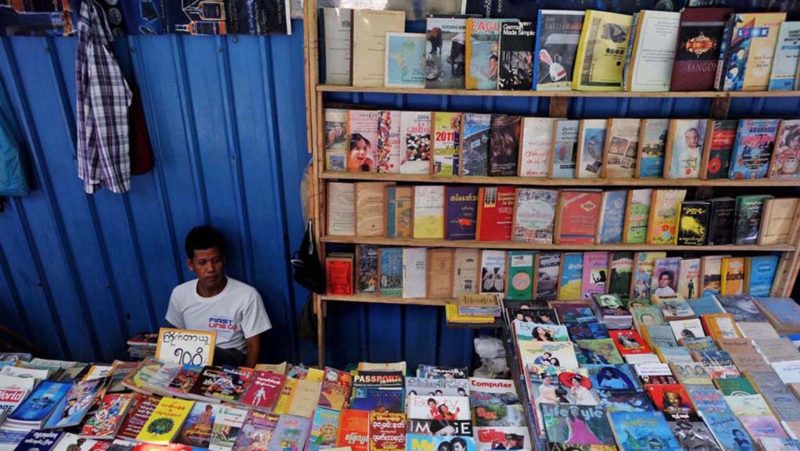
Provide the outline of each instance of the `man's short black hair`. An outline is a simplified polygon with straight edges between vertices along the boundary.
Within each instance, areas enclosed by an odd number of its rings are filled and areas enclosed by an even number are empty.
[[[185,251],[188,259],[192,260],[195,250],[204,250],[216,247],[224,257],[226,255],[225,242],[223,235],[216,229],[207,225],[194,227],[187,235],[185,241]]]

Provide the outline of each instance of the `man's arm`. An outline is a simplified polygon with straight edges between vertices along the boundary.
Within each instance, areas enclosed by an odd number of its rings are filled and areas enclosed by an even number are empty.
[[[260,349],[260,334],[253,336],[246,339],[246,357],[244,366],[249,368],[253,368],[258,362],[259,355]]]

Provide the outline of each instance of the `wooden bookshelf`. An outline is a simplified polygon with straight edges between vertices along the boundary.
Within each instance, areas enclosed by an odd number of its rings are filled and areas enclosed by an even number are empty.
[[[643,187],[725,187],[748,188],[771,187],[800,187],[800,180],[780,179],[764,179],[742,180],[720,179],[711,180],[693,179],[638,178],[620,179],[607,179],[603,178],[583,179],[557,179],[545,178],[500,176],[496,177],[482,176],[448,176],[383,173],[345,172],[325,171],[319,177],[324,180],[393,182],[484,185],[544,186],[563,187],[604,187],[608,186]]]
[[[784,252],[794,250],[795,246],[788,244],[781,244],[765,246],[753,245],[708,245],[698,246],[647,244],[588,244],[584,245],[562,244],[540,244],[506,241],[447,240],[441,239],[425,239],[347,236],[332,236],[326,235],[321,237],[321,242],[326,243],[349,244],[363,244],[385,246],[412,247],[500,249],[514,250],[569,251],[581,252],[592,251],[677,251],[720,252],[750,252],[759,251],[763,252],[776,251]]]
[[[326,236],[327,202],[327,182],[332,181],[367,181],[454,184],[572,187],[696,187],[702,189],[704,198],[713,196],[714,188],[737,188],[737,193],[746,194],[754,189],[800,187],[800,181],[771,179],[747,180],[674,180],[658,178],[638,179],[544,179],[521,177],[478,177],[332,172],[325,171],[324,138],[324,113],[327,97],[331,97],[329,107],[344,107],[330,94],[337,93],[405,95],[549,98],[549,117],[572,117],[569,113],[570,98],[680,99],[685,98],[709,99],[708,118],[727,119],[732,100],[736,98],[800,98],[800,91],[734,92],[705,91],[699,92],[643,92],[517,91],[370,87],[357,87],[321,84],[319,78],[319,43],[317,26],[317,0],[307,0],[304,4],[304,23],[306,111],[309,147],[312,155],[312,170],[310,180],[310,208],[316,242],[327,244],[367,244],[385,246],[399,246],[558,251],[651,251],[708,252],[783,252],[773,286],[773,296],[789,296],[800,269],[800,212],[796,215],[790,244],[763,246],[752,245],[694,246],[631,244],[578,245],[532,244],[528,243],[401,239],[378,237]],[[393,305],[443,306],[454,299],[403,298],[360,295],[314,295],[314,310],[318,317],[317,326],[319,365],[325,366],[326,306],[328,302],[342,302]],[[325,245],[320,245],[320,256],[325,259]]]

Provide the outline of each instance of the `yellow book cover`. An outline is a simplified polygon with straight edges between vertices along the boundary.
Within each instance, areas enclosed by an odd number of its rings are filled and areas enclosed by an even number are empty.
[[[588,10],[586,12],[576,54],[572,85],[573,90],[592,91],[622,91],[623,71],[630,28],[632,23],[632,16],[602,11]]]
[[[721,294],[724,296],[732,296],[744,294],[745,271],[744,269],[745,263],[743,257],[722,258],[721,277]]]
[[[492,316],[463,316],[458,313],[458,304],[454,303],[449,303],[445,305],[446,321],[450,323],[486,324],[494,323],[496,319]]]
[[[285,360],[284,362],[277,364],[257,364],[254,368],[255,371],[259,371],[272,372],[278,374],[285,374],[287,369],[288,364]]]
[[[145,423],[136,438],[139,441],[154,444],[167,444],[172,441],[180,429],[190,412],[194,404],[193,401],[166,397],[161,400],[156,408]]]
[[[321,382],[323,380],[324,376],[324,371],[320,369],[316,368],[309,368],[305,378],[305,380]]]
[[[307,418],[311,417],[318,402],[321,388],[321,381],[305,379],[306,380],[298,380],[295,386],[294,392],[287,411],[288,414]]]
[[[677,230],[680,206],[686,195],[686,190],[654,190],[652,196],[646,243],[649,244],[675,244],[677,239]]]
[[[385,65],[383,64],[386,47],[386,32],[404,32],[405,26],[405,11],[354,9],[351,31],[352,35],[351,82],[353,86],[366,87],[382,87],[384,83]]]
[[[461,127],[462,113],[450,112],[435,112],[433,123],[434,128],[433,143],[433,155],[432,162],[434,175],[452,176],[458,174],[459,139]]]
[[[445,198],[444,186],[438,185],[422,185],[414,187],[413,237],[417,239],[444,239],[444,204]]]
[[[741,89],[745,91],[766,91],[768,88],[775,49],[781,24],[786,20],[786,12],[777,12],[775,13],[739,14],[743,19],[742,23],[738,24],[734,32],[741,30],[746,32],[749,27],[752,31],[749,40],[749,49],[746,49],[746,61],[744,75]],[[755,30],[760,31],[756,37]]]
[[[276,402],[272,410],[272,413],[279,414],[283,414],[287,413],[288,408],[292,398],[298,380],[291,378],[287,378],[281,390],[281,393]]]

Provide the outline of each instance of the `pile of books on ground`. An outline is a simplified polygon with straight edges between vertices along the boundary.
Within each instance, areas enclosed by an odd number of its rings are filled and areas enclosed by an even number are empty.
[[[529,404],[525,404],[535,423],[534,430],[554,449],[632,450],[657,449],[751,450],[759,448],[768,451],[798,449],[800,429],[800,334],[800,307],[792,299],[743,296],[709,296],[685,300],[679,297],[655,297],[630,301],[614,295],[596,294],[591,302],[506,302],[506,319]]]
[[[180,366],[150,359],[140,362],[116,362],[104,365],[37,359],[22,361],[19,356],[5,355],[8,364],[0,368],[0,449],[25,451],[154,450],[187,451],[198,449],[225,451],[348,449],[354,451],[456,449],[467,450],[530,449],[530,440],[519,397],[511,380],[469,378],[467,369],[420,365],[414,377],[406,377],[406,362],[383,364],[360,363],[355,371],[347,372],[331,368],[318,369],[285,365],[259,365],[255,368]]]

